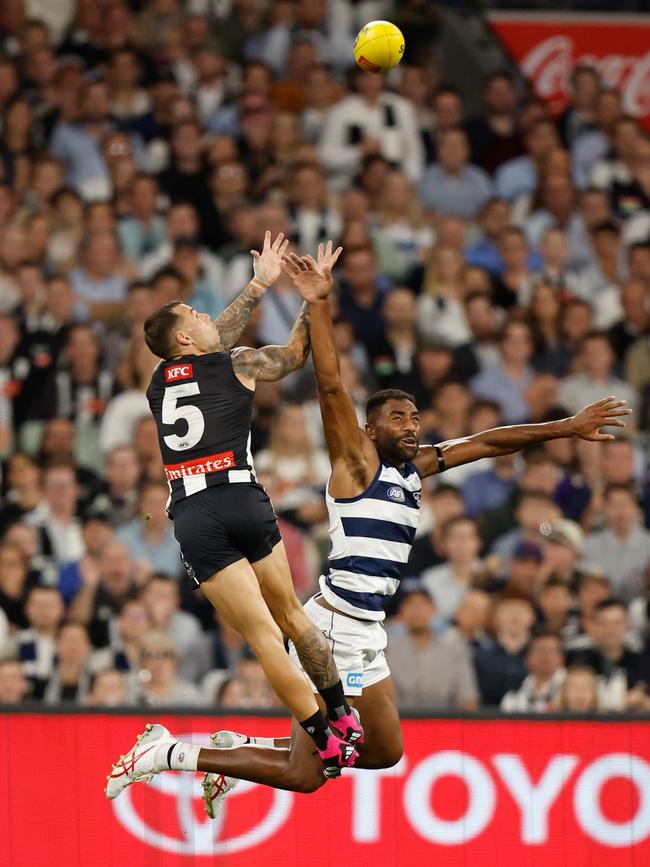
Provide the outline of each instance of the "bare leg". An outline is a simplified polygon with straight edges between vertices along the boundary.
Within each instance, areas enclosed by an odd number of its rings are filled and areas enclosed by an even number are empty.
[[[199,755],[198,770],[221,774],[298,792],[312,792],[324,782],[318,757],[309,738],[293,720],[291,739],[276,739],[276,748],[242,747],[228,750],[202,749]],[[361,714],[366,736],[364,744],[359,746],[360,757],[355,767],[370,769],[393,767],[400,759],[404,750],[392,679],[387,678],[364,690],[362,696],[348,697],[348,701],[355,704]]]
[[[292,720],[292,730],[289,750],[285,749],[253,747],[245,746],[232,749],[201,749],[198,760],[198,771],[212,772],[267,785],[276,788],[299,792],[313,792],[326,782],[321,761],[311,739],[295,720]]]
[[[260,662],[268,679],[280,699],[298,720],[306,720],[319,710],[317,702],[309,686],[302,675],[287,655],[279,628],[274,621],[261,593],[257,579],[249,563],[242,559],[222,570],[201,584],[202,592],[223,617],[226,622],[244,637]]]
[[[292,641],[304,669],[317,689],[326,689],[335,685],[340,679],[329,645],[320,631],[306,615],[295,593],[283,542],[279,542],[268,556],[251,565],[257,577],[262,594],[273,617],[282,632]]]
[[[361,756],[354,767],[376,769],[391,767],[399,761],[403,752],[403,742],[392,678],[389,677],[363,690],[362,695],[347,700],[354,703],[360,714],[365,733],[365,742],[357,747]]]

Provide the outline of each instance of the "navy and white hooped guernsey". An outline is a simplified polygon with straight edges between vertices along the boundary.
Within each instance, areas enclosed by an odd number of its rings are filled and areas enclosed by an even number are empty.
[[[385,619],[385,605],[397,590],[402,571],[409,557],[419,520],[421,480],[414,463],[406,463],[402,469],[382,462],[373,480],[366,490],[355,498],[335,499],[329,495],[329,483],[326,499],[329,516],[330,550],[328,561],[328,574],[320,577],[320,589],[327,602],[342,612],[361,619],[379,621]]]

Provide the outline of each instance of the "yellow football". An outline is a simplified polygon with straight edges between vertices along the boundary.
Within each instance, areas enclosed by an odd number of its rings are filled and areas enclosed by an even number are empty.
[[[378,20],[367,23],[357,35],[354,45],[354,57],[357,64],[366,71],[374,73],[386,72],[394,68],[401,61],[404,51],[404,38],[398,27],[389,21]]]

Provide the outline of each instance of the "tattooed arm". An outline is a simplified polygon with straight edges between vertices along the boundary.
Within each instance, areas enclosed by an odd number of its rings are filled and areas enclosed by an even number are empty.
[[[310,340],[309,306],[304,302],[299,316],[294,325],[286,345],[282,346],[266,346],[256,349],[240,347],[231,352],[233,368],[239,380],[247,387],[254,388],[255,381],[278,381],[294,371],[303,367],[309,354]]]
[[[234,347],[244,331],[256,306],[264,295],[268,286],[254,277],[247,286],[227,308],[219,315],[215,321],[219,334],[221,351],[227,352]]]
[[[255,308],[271,284],[277,280],[281,270],[281,260],[289,243],[281,232],[271,244],[271,233],[266,231],[262,253],[252,250],[254,276],[242,293],[225,309],[215,321],[220,335],[221,351],[229,351],[235,346],[245,329]]]

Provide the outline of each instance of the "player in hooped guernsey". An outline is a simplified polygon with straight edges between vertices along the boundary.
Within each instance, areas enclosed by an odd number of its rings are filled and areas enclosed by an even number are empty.
[[[257,349],[225,347],[218,322],[180,302],[170,302],[151,315],[145,324],[145,339],[152,352],[163,360],[154,371],[147,395],[157,426],[164,468],[170,490],[169,512],[188,573],[227,623],[241,634],[258,658],[274,690],[295,717],[293,729],[305,733],[325,777],[336,777],[359,757],[353,745],[364,737],[356,712],[348,705],[329,645],[319,629],[308,619],[295,594],[286,555],[269,498],[255,479],[249,445],[252,401],[257,380],[276,381],[304,365],[309,351],[309,312],[305,303],[285,346],[269,346]],[[176,742],[163,725],[148,726],[133,748],[112,767],[105,794],[114,799],[126,786],[163,770],[214,770],[213,750]],[[254,278],[248,288],[259,295],[279,276],[282,257],[288,247],[281,234],[273,243],[267,231],[262,254],[254,252]],[[303,668],[308,671],[323,704],[319,705],[308,683],[286,654],[282,633],[292,640]]]
[[[402,742],[394,690],[385,655],[386,634],[381,623],[386,603],[396,590],[418,525],[421,479],[454,466],[514,452],[550,439],[572,436],[594,441],[613,438],[599,430],[604,426],[624,426],[622,418],[631,411],[613,396],[589,406],[573,417],[549,423],[504,427],[432,446],[419,446],[420,416],[411,396],[395,389],[378,392],[368,400],[366,429],[360,430],[352,400],[341,380],[328,299],[332,284],[331,269],[341,251],[332,252],[331,243],[319,252],[318,262],[290,254],[283,266],[310,305],[313,358],[325,436],[332,468],[326,496],[330,519],[330,552],[327,573],[320,578],[320,593],[305,604],[306,612],[331,643],[349,700],[359,710],[366,734],[356,767],[379,769],[395,765],[402,755]],[[225,793],[223,779],[242,778],[285,788],[290,780],[298,791],[312,791],[322,784],[308,741],[300,731],[291,741],[261,739],[224,731],[213,735],[213,742],[225,748],[254,743],[258,748],[224,749],[215,772],[204,779],[204,798],[209,816]]]

